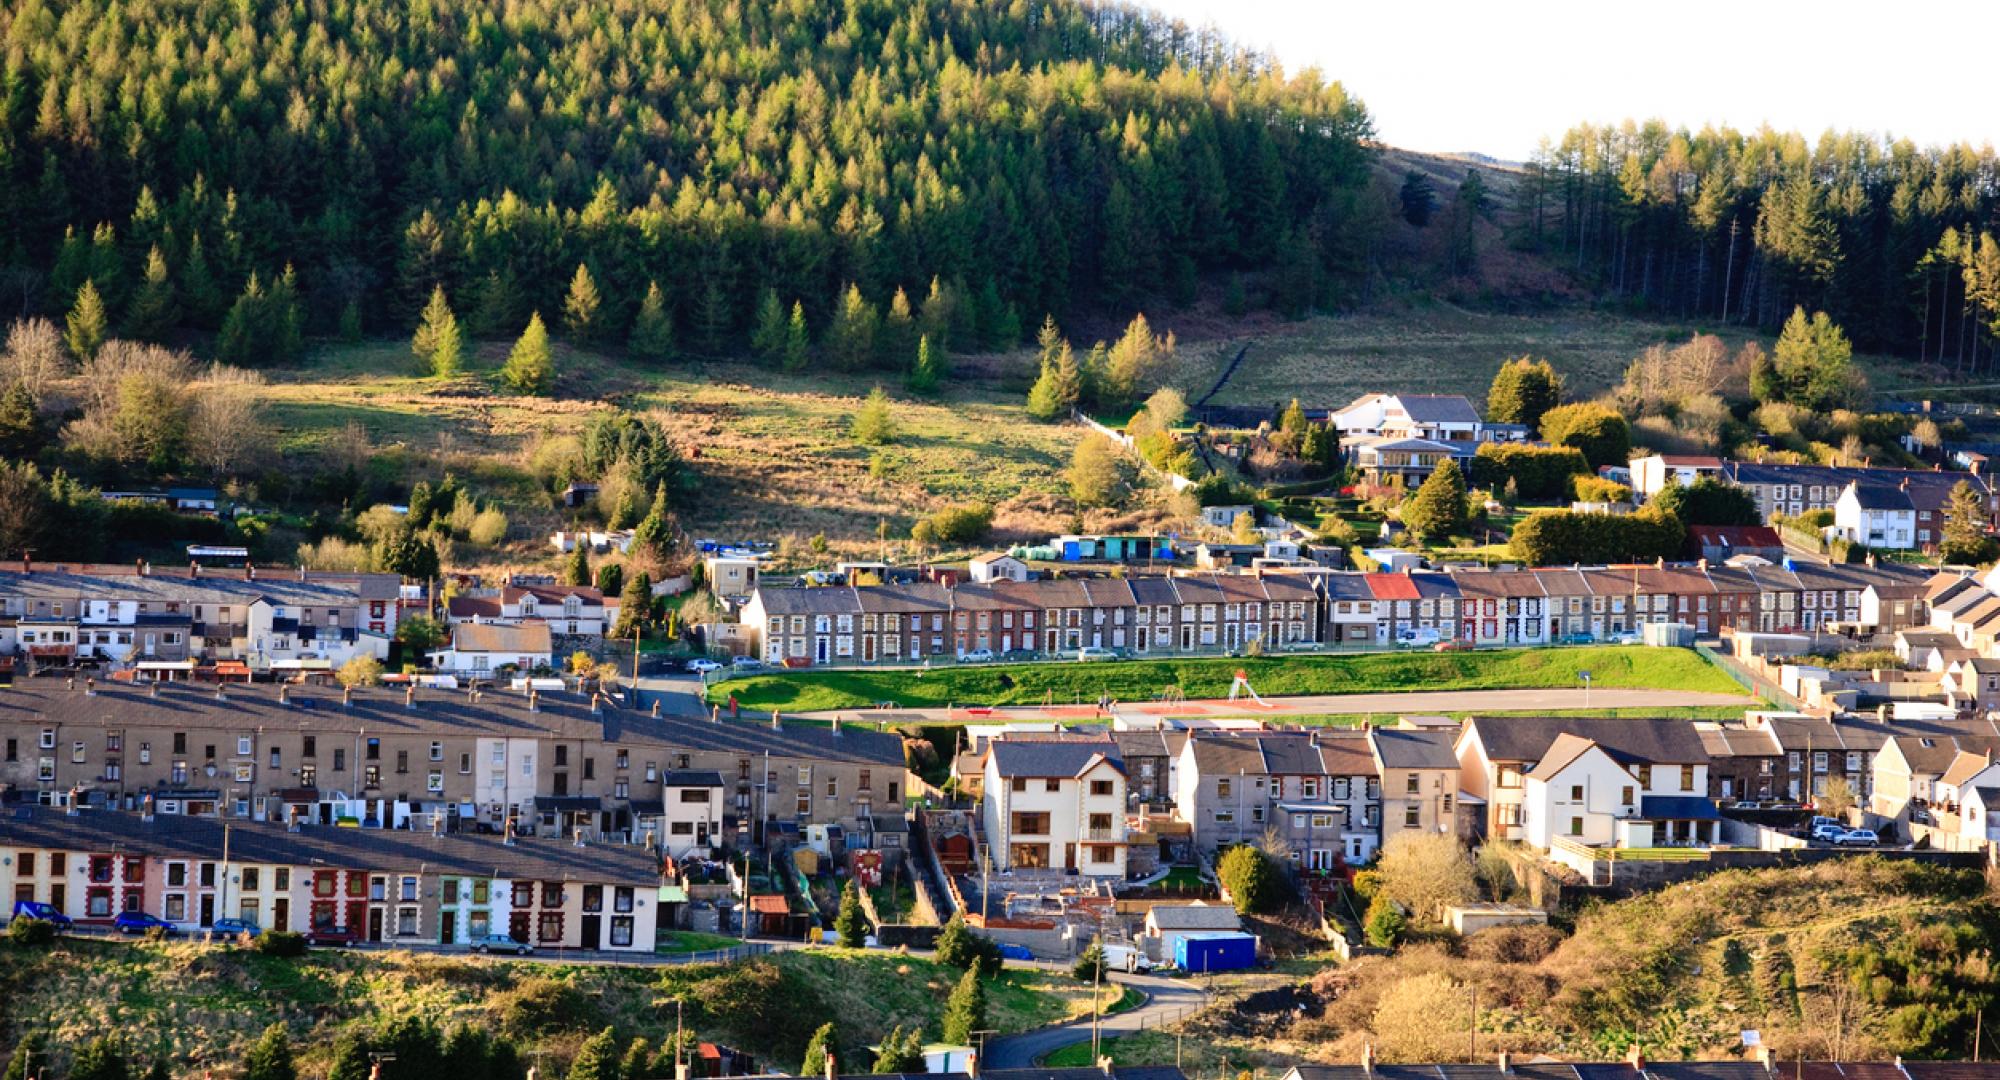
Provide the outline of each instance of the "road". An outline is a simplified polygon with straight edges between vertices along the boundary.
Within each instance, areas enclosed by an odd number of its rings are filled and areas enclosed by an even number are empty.
[[[1114,982],[1130,985],[1148,994],[1148,1000],[1137,1008],[1100,1019],[1099,1036],[1106,1039],[1164,1025],[1205,1005],[1207,999],[1197,984],[1190,980],[1121,973],[1110,976]],[[1079,1043],[1089,1043],[1093,1031],[1088,1018],[1067,1024],[1041,1028],[988,1041],[982,1066],[989,1068],[1029,1068],[1054,1051]]]
[[[637,680],[638,706],[649,709],[654,701],[658,700],[665,715],[683,718],[708,719],[710,710],[704,703],[704,685],[700,676],[679,672],[642,676]]]
[[[1116,711],[1127,719],[1157,716],[1274,718],[1290,716],[1360,714],[1412,714],[1458,712],[1532,712],[1588,709],[1754,706],[1754,699],[1739,694],[1632,688],[1545,688],[1459,691],[1411,691],[1265,698],[1270,707],[1259,709],[1255,702],[1193,701],[1179,703],[1119,702]],[[1094,718],[1094,707],[1061,705],[1048,709],[1036,706],[994,708],[974,714],[965,709],[901,708],[890,710],[844,710],[798,714],[806,718],[884,721],[890,723],[1047,720],[1084,721]]]

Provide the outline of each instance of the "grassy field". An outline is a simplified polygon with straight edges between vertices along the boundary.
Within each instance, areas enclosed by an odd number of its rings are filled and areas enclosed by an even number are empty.
[[[725,703],[733,694],[743,709],[813,711],[867,707],[888,700],[905,707],[1089,702],[1104,693],[1124,702],[1158,700],[1168,687],[1178,687],[1187,698],[1225,697],[1238,669],[1246,670],[1254,687],[1264,696],[1582,686],[1579,671],[1591,671],[1594,686],[1741,693],[1740,685],[1690,650],[1621,646],[1597,647],[1520,649],[1448,653],[1410,652],[1331,656],[1153,660],[1087,664],[1053,662],[1021,665],[970,666],[924,672],[900,670],[774,672],[716,683],[709,691],[711,700]]]
[[[419,1017],[445,1028],[467,1023],[513,1040],[523,1058],[559,1072],[585,1036],[610,1025],[623,1040],[643,1036],[657,1044],[675,1028],[677,1000],[696,1034],[750,1051],[768,1068],[791,1070],[807,1036],[822,1022],[836,1019],[848,1046],[874,1041],[899,1024],[921,1023],[932,1039],[958,972],[916,957],[826,949],[782,952],[751,962],[657,967],[583,966],[394,952],[319,951],[291,960],[197,945],[67,939],[48,949],[27,949],[0,943],[0,1045],[11,1045],[28,1029],[47,1032],[60,1055],[98,1035],[116,1035],[141,1064],[158,1054],[174,1062],[177,1071],[235,1064],[265,1026],[287,1023],[299,1048],[303,1075],[322,1075],[335,1033],[347,1025]],[[988,982],[989,1026],[1010,1033],[1090,1013],[1090,988],[1062,974],[1011,970]],[[1120,988],[1106,987],[1104,1005],[1111,1006]],[[540,1007],[559,996],[568,1004],[552,1009]]]

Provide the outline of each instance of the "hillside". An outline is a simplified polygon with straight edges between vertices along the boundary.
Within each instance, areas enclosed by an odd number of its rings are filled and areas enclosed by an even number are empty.
[[[1270,1060],[1289,1055],[1352,1063],[1367,1043],[1386,1061],[1465,1061],[1470,1054],[1474,989],[1480,1060],[1500,1050],[1586,1060],[1614,1060],[1636,1041],[1652,1059],[1741,1057],[1744,1030],[1754,1030],[1780,1060],[1881,1060],[1889,1057],[1970,1058],[1975,1020],[2000,990],[1992,956],[2000,941],[2000,910],[1980,874],[1873,857],[1764,871],[1727,871],[1647,896],[1584,908],[1568,938],[1552,930],[1494,930],[1451,944],[1420,944],[1319,972],[1286,988],[1264,985],[1184,1027],[1187,1060],[1194,1064]],[[1122,1041],[1109,1051],[1121,1063],[1170,1063],[1177,1048],[1171,1037]]]
[[[944,1003],[959,973],[928,961],[878,952],[790,951],[732,965],[590,966],[495,961],[403,953],[318,951],[296,960],[195,945],[67,940],[45,951],[0,944],[0,1046],[11,1046],[30,1030],[47,1034],[61,1053],[99,1035],[116,1034],[142,1063],[157,1054],[181,1064],[233,1065],[267,1025],[283,1021],[299,1046],[306,1075],[322,1075],[337,1035],[415,1019],[445,1031],[462,1026],[483,1029],[511,1044],[519,1058],[558,1076],[583,1038],[610,1025],[622,1043],[641,1036],[657,1047],[670,1038],[679,1018],[699,1037],[752,1052],[767,1069],[792,1071],[813,1029],[836,1020],[846,1047],[875,1041],[895,1026],[921,1023],[935,1039]],[[1090,989],[1063,976],[1007,971],[988,983],[989,1021],[1002,1032],[1021,1030],[1089,1012]]]

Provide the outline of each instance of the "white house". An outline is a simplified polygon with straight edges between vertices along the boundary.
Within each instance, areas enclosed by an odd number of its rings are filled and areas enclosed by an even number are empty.
[[[1483,426],[1477,411],[1463,395],[1398,395],[1369,393],[1329,415],[1329,423],[1345,439],[1357,436],[1385,436],[1434,440],[1477,441]],[[1506,435],[1510,439],[1517,433],[1509,429]]]
[[[1832,534],[1853,543],[1890,550],[1908,550],[1919,546],[1917,535],[1917,509],[1906,490],[1895,485],[1857,482],[1847,484],[1835,504]]]
[[[988,744],[983,791],[984,833],[995,870],[1069,869],[1091,877],[1124,878],[1126,857],[1125,793],[1127,776],[1115,742],[1107,741],[1028,737],[998,739]]]
[[[1238,516],[1244,514],[1251,514],[1255,519],[1255,509],[1249,505],[1215,505],[1202,507],[1202,522],[1209,526],[1225,530],[1232,529]]]
[[[1718,457],[1697,455],[1655,455],[1630,459],[1630,484],[1636,496],[1642,501],[1658,493],[1670,478],[1682,486],[1686,486],[1703,476],[1721,476],[1725,465]]]
[[[1024,561],[1002,552],[988,552],[971,558],[968,563],[968,573],[972,581],[979,583],[990,583],[996,581],[1024,582],[1029,580],[1029,567]]]
[[[464,622],[503,625],[519,625],[538,622],[546,624],[552,635],[593,638],[601,638],[612,626],[617,614],[617,602],[606,598],[600,590],[591,586],[534,585],[507,585],[497,595],[452,597],[447,609],[447,620],[453,624]]]
[[[1592,847],[1638,848],[1713,844],[1719,839],[1720,819],[1713,802],[1707,799],[1707,764],[1656,769],[1577,734],[1558,735],[1535,769],[1527,774],[1521,808],[1522,825],[1529,844],[1547,851],[1561,841]]]
[[[671,770],[663,773],[660,821],[662,851],[679,859],[696,850],[704,852],[718,842],[723,829],[723,781],[720,773],[712,770]]]
[[[463,622],[452,626],[449,647],[429,653],[432,666],[440,671],[457,674],[486,675],[510,666],[520,670],[554,667],[552,639],[549,625],[544,622],[530,622],[517,625]]]

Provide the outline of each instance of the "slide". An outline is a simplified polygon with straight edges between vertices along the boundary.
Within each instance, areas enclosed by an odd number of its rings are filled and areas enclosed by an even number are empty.
[[[1242,669],[1237,669],[1228,698],[1231,702],[1237,701],[1239,693],[1246,696],[1259,706],[1265,708],[1271,708],[1275,707],[1258,696],[1247,677],[1247,672]]]

